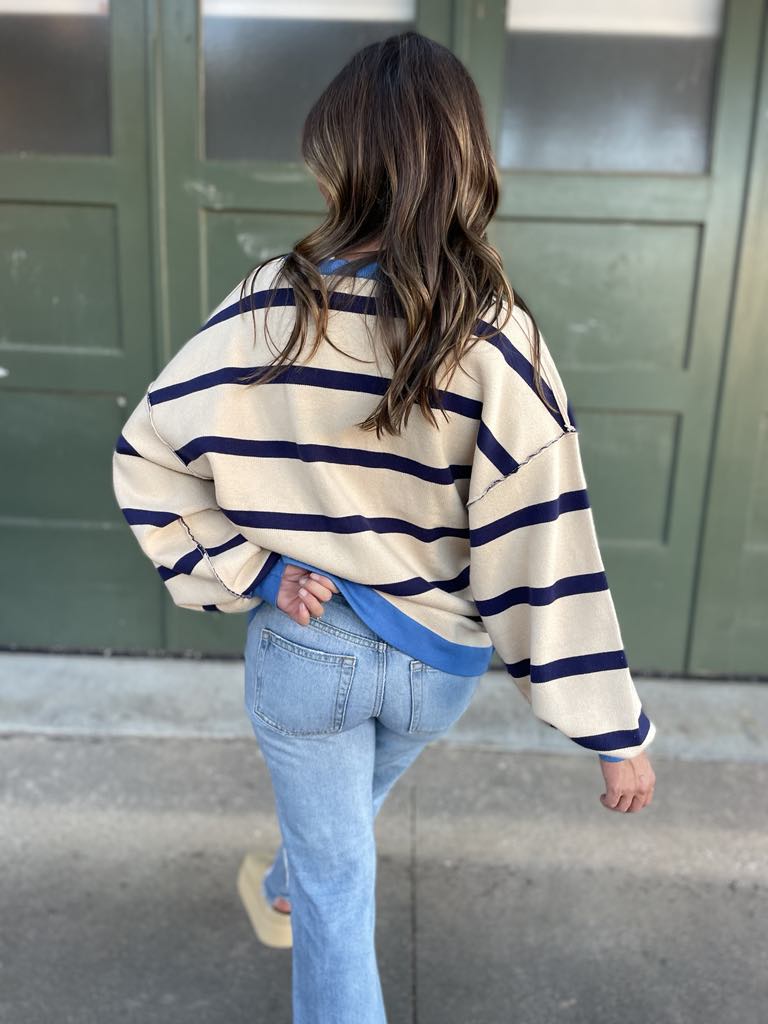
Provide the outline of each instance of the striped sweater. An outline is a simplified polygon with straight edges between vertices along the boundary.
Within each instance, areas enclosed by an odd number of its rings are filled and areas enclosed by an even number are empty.
[[[550,410],[533,388],[530,322],[518,308],[498,321],[477,319],[474,343],[453,375],[440,374],[436,429],[415,406],[399,438],[357,427],[385,391],[393,369],[376,335],[376,263],[332,282],[328,337],[310,360],[308,345],[296,361],[266,385],[246,386],[237,377],[268,365],[294,322],[292,291],[279,280],[280,258],[260,269],[250,296],[241,305],[239,283],[151,382],[117,438],[112,461],[115,497],[143,553],[151,560],[176,606],[202,612],[251,613],[264,601],[275,602],[282,566],[288,562],[320,571],[334,580],[354,609],[385,640],[427,664],[456,674],[477,675],[488,667],[494,648],[535,716],[603,759],[633,757],[653,741],[655,728],[642,707],[631,676],[595,530],[571,405],[545,340],[541,342],[542,369]],[[320,273],[344,272],[345,260],[326,260]],[[271,298],[268,345],[264,329],[264,307]]]

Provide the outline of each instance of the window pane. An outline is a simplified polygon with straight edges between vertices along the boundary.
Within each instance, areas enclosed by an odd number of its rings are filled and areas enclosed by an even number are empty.
[[[110,153],[109,0],[0,0],[0,153],[27,152],[53,154],[106,154]]]
[[[216,159],[252,159],[278,161],[300,161],[300,136],[302,124],[313,102],[345,62],[362,46],[414,27],[415,0],[374,0],[364,3],[347,0],[299,0],[279,4],[280,18],[270,17],[267,12],[276,6],[255,0],[202,0],[205,91],[205,122],[206,156]]]
[[[503,98],[499,142],[499,163],[504,168],[580,171],[610,171],[696,173],[707,170],[714,84],[722,21],[722,0],[681,0],[673,5],[666,0],[580,0],[507,0],[506,44]]]

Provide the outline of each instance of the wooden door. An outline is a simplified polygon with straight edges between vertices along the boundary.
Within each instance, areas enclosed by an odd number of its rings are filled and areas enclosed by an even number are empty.
[[[433,0],[383,0],[375,4],[317,3],[315,19],[264,16],[262,4],[234,5],[216,0],[170,0],[162,5],[156,29],[161,57],[160,108],[163,123],[165,243],[166,263],[164,287],[163,358],[169,357],[205,320],[209,311],[258,261],[285,251],[318,223],[326,207],[299,153],[300,126],[317,94],[353,53],[369,42],[412,27],[448,44],[451,30],[450,6]],[[208,651],[236,651],[242,648],[245,617],[195,616],[174,606],[169,610],[167,644],[173,649],[189,646]]]
[[[715,5],[701,3],[701,21],[686,25],[670,19],[684,7],[653,2],[621,5],[567,4],[555,0],[460,4],[459,51],[480,83],[503,172],[503,202],[493,230],[513,282],[536,314],[569,390],[579,427],[591,500],[630,663],[636,671],[686,672],[712,451],[749,152],[763,5],[759,0],[733,0],[710,25]]]
[[[4,108],[0,128],[0,399],[0,463],[4,480],[0,500],[0,552],[4,578],[0,594],[0,643],[35,648],[87,648],[162,647],[164,640],[164,602],[153,573],[136,558],[136,547],[115,504],[111,486],[112,449],[132,401],[153,372],[152,259],[148,200],[144,5],[130,0],[71,4],[71,13],[29,14],[0,14],[0,74]]]
[[[763,30],[762,67],[744,225],[737,269],[737,284],[734,299],[707,510],[689,667],[692,672],[768,678],[768,422],[768,170],[768,15]]]

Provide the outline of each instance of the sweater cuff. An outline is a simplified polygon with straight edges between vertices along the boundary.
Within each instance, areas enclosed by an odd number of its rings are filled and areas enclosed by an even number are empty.
[[[269,573],[257,584],[252,587],[248,596],[258,595],[270,604],[276,607],[276,602],[284,567],[284,561],[282,555],[274,564]]]

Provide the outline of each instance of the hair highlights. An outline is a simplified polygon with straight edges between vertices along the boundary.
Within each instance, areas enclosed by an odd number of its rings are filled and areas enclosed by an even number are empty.
[[[440,407],[437,380],[443,372],[453,373],[467,347],[477,340],[475,329],[480,318],[497,324],[505,307],[509,317],[516,304],[531,319],[534,380],[541,399],[539,331],[529,310],[507,281],[499,253],[488,243],[486,231],[499,202],[499,181],[477,88],[463,64],[449,49],[416,32],[408,31],[360,49],[332,80],[314,104],[303,124],[302,155],[328,199],[326,219],[287,253],[279,277],[294,293],[296,318],[288,342],[270,366],[252,383],[265,383],[302,352],[310,326],[316,335],[312,355],[327,334],[329,277],[318,272],[317,264],[334,255],[376,247],[344,268],[350,274],[375,258],[379,268],[375,284],[376,324],[381,346],[388,354],[393,372],[386,392],[360,428],[398,434],[415,403],[436,427],[433,405]],[[240,293],[245,298],[248,277]]]

